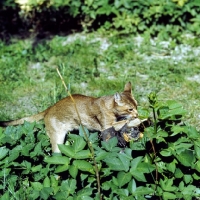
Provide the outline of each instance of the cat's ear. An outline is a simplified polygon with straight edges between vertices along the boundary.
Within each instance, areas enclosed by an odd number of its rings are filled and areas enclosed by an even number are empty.
[[[132,86],[131,82],[127,82],[129,83],[126,83],[124,88],[124,92],[127,92],[132,93]]]
[[[120,106],[123,106],[124,104],[122,100],[122,98],[120,94],[119,93],[115,93],[114,98],[115,102]]]

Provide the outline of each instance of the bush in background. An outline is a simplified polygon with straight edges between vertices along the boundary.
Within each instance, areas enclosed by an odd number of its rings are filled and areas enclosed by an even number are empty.
[[[12,34],[19,33],[23,36],[32,33],[39,33],[41,38],[45,31],[56,34],[61,33],[69,33],[74,31],[87,30],[87,31],[94,30],[101,28],[106,29],[112,29],[122,33],[140,33],[147,32],[153,36],[159,35],[163,37],[177,37],[186,30],[198,35],[200,31],[199,25],[200,21],[198,13],[200,12],[200,2],[197,0],[168,0],[132,1],[116,0],[112,1],[106,0],[88,0],[84,1],[78,0],[75,1],[71,0],[66,1],[58,0],[41,0],[37,1],[33,0],[27,0],[26,4],[22,4],[20,0],[16,1],[12,0],[4,0],[1,4],[0,16],[2,37],[6,36],[7,33]]]

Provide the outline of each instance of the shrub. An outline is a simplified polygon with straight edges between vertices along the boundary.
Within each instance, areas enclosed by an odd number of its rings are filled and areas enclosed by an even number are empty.
[[[200,178],[200,141],[199,132],[193,127],[182,122],[182,117],[185,113],[180,104],[174,101],[170,101],[162,102],[158,101],[155,94],[152,92],[149,96],[150,109],[140,108],[140,116],[146,117],[149,116],[149,111],[152,111],[153,126],[145,128],[144,137],[138,142],[130,142],[126,148],[122,149],[117,146],[117,140],[115,137],[106,142],[99,139],[97,133],[90,134],[86,129],[80,127],[79,135],[69,134],[66,144],[59,145],[62,154],[57,154],[50,156],[50,151],[49,142],[42,125],[26,123],[22,126],[14,127],[7,127],[4,132],[1,128],[0,135],[0,152],[1,158],[0,171],[1,188],[0,186],[1,199],[36,199],[39,197],[42,199],[100,199],[100,191],[103,199],[148,199],[158,197],[162,197],[162,199],[193,199],[200,196],[199,182]],[[88,139],[83,136],[86,131]]]
[[[75,30],[91,30],[100,28],[116,30],[121,33],[142,33],[147,32],[153,36],[159,36],[164,38],[169,36],[178,39],[182,32],[188,31],[196,34],[200,34],[199,21],[200,4],[198,0],[167,0],[135,1],[127,0],[129,1],[120,0],[110,1],[106,0],[94,1],[91,0],[83,1],[78,0],[74,1],[70,0],[68,1],[56,0],[46,1],[42,0],[36,1],[27,1],[26,4],[9,0],[7,0],[2,3],[3,8],[1,11],[1,20],[3,25],[1,29],[3,35],[6,36],[6,31],[13,33],[17,33],[17,25],[18,27],[18,31],[23,35],[28,32],[37,32],[39,38],[44,37],[47,31],[56,34],[63,32],[68,33]],[[4,14],[10,10],[12,10],[12,15],[6,15]]]

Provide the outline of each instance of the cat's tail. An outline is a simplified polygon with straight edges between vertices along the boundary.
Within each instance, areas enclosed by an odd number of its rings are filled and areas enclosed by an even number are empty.
[[[44,111],[39,113],[31,116],[22,118],[20,119],[8,121],[0,121],[0,127],[12,126],[17,125],[23,124],[25,121],[29,122],[33,122],[37,121],[36,122],[43,119],[46,114],[47,110]]]

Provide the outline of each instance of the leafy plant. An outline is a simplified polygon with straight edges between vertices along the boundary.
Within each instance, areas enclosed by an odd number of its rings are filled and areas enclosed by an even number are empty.
[[[140,115],[146,117],[151,109],[153,118],[153,125],[145,128],[144,136],[140,141],[136,142],[131,141],[126,148],[122,149],[117,146],[117,138],[113,138],[108,141],[101,141],[98,136],[98,133],[90,133],[81,127],[79,131],[79,135],[69,133],[65,144],[59,145],[62,154],[55,154],[50,157],[50,149],[48,140],[42,125],[26,123],[22,126],[14,127],[7,127],[4,131],[0,129],[0,161],[1,199],[14,199],[18,198],[25,199],[29,198],[36,199],[39,197],[43,199],[83,199],[83,195],[85,199],[148,199],[158,197],[165,199],[192,199],[200,196],[199,182],[200,178],[200,141],[199,132],[193,127],[184,123],[181,118],[186,112],[178,102],[174,101],[170,101],[162,102],[158,101],[155,93],[150,93],[149,99],[150,110],[140,109]],[[100,197],[99,195],[96,175],[95,171],[94,158],[98,168],[101,190]],[[95,151],[91,152],[87,140]],[[85,138],[86,132],[88,139]]]
[[[0,19],[3,25],[2,28],[2,37],[6,38],[6,32],[15,33],[24,30],[24,34],[28,36],[30,30],[38,33],[38,37],[44,37],[44,32],[48,31],[54,34],[57,34],[61,32],[68,32],[74,30],[74,29],[78,31],[83,30],[87,31],[94,30],[99,28],[109,30],[118,30],[114,33],[120,33],[124,34],[133,33],[142,33],[146,32],[153,36],[158,36],[162,38],[172,37],[178,41],[181,41],[181,35],[186,30],[198,35],[200,31],[198,24],[199,24],[199,0],[168,0],[170,1],[162,0],[145,1],[117,0],[113,1],[105,0],[96,1],[90,0],[84,1],[76,0],[78,1],[67,0],[69,1],[55,0],[48,1],[40,0],[27,1],[25,5],[23,2],[10,0],[5,0],[2,4],[4,9],[1,11],[2,15]],[[13,15],[8,18],[5,11],[9,9],[13,11]],[[8,25],[11,23],[13,28]]]

